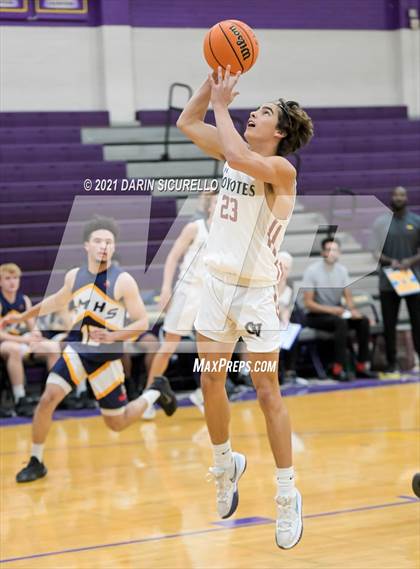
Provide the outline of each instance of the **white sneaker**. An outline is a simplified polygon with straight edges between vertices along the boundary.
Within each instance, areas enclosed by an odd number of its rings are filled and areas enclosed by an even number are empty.
[[[278,546],[283,549],[290,549],[296,545],[300,540],[303,532],[302,509],[302,498],[297,488],[295,497],[277,496],[276,499],[277,508],[276,533],[276,542]]]
[[[156,415],[156,410],[154,406],[152,405],[150,405],[144,412],[141,418],[143,420],[145,420],[150,421],[155,419]]]
[[[189,395],[189,398],[192,403],[196,406],[197,406],[201,413],[204,415],[204,401],[202,392],[201,388],[198,388]]]
[[[226,469],[218,467],[213,467],[209,469],[210,476],[214,478],[216,485],[216,495],[217,511],[222,520],[230,517],[237,509],[239,501],[238,482],[246,469],[246,459],[245,455],[234,452],[232,454],[234,459],[233,474],[231,469]]]

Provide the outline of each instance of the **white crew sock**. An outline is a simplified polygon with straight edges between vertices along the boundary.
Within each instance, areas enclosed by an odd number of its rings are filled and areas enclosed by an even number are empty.
[[[15,403],[17,403],[20,398],[25,397],[25,388],[23,384],[18,384],[20,385],[13,385],[12,387]]]
[[[233,458],[230,440],[228,438],[228,441],[222,444],[217,445],[213,445],[214,461],[215,466],[219,468],[230,469],[233,465]]]
[[[146,401],[148,405],[148,409],[153,406],[154,403],[158,400],[161,395],[160,391],[153,389],[149,389],[143,393],[139,398],[141,399],[142,397]]]
[[[78,397],[87,390],[87,384],[86,380],[84,380],[78,384],[76,388],[76,396]]]
[[[32,445],[31,456],[32,456],[36,457],[41,463],[43,460],[43,458],[44,444],[37,444],[33,443]]]
[[[277,496],[295,496],[295,478],[294,467],[292,466],[288,468],[276,468],[276,472],[277,488],[278,489]]]

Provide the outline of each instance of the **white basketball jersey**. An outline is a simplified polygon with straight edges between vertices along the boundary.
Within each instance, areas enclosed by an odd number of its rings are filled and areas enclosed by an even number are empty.
[[[290,219],[280,220],[273,215],[266,201],[264,182],[254,179],[246,174],[231,168],[225,163],[220,190],[209,236],[204,261],[210,273],[227,283],[256,287],[275,285],[278,281],[281,274],[277,255]]]
[[[205,219],[199,219],[193,222],[197,227],[197,232],[195,237],[184,256],[179,271],[179,276],[178,280],[187,283],[201,283],[205,273],[205,267],[203,257],[209,233]]]

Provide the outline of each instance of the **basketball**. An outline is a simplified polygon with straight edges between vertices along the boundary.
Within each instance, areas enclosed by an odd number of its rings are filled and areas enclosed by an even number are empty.
[[[258,41],[253,31],[248,25],[241,21],[237,20],[225,20],[214,25],[207,33],[204,40],[204,57],[211,68],[216,71],[219,65],[225,70],[230,63],[232,74],[239,72],[245,73],[254,65],[259,53],[259,48]]]

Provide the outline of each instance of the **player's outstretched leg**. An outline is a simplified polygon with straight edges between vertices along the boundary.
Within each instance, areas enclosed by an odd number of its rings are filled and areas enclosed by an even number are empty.
[[[177,408],[177,400],[175,395],[170,386],[168,379],[163,375],[154,378],[147,391],[157,390],[160,394],[159,398],[156,401],[159,406],[163,409],[166,415],[170,416],[174,414]]]
[[[141,396],[127,404],[125,403],[120,406],[113,406],[113,408],[107,408],[104,400],[99,400],[104,420],[107,426],[112,430],[117,432],[123,430],[141,418],[146,410],[156,403],[162,407],[167,416],[171,416],[177,410],[177,400],[175,395],[170,386],[169,382],[166,377],[162,376],[156,378],[147,390],[145,390]],[[109,401],[114,400],[120,401],[124,397],[120,386],[113,392],[107,396]]]
[[[152,359],[148,373],[146,388],[151,386],[155,378],[163,376],[169,364],[170,359],[182,337],[176,334],[165,332],[165,339],[156,352]],[[156,412],[153,406],[150,406],[145,412],[142,417],[143,419],[150,420],[155,419]]]
[[[214,479],[216,486],[216,502],[218,515],[224,519],[230,517],[236,510],[239,502],[238,483],[246,468],[246,459],[244,455],[232,451],[229,435],[230,409],[225,387],[226,369],[220,369],[220,371],[201,372],[201,383],[204,399],[205,417],[211,441],[213,445],[214,461],[214,467],[210,468],[209,473]],[[217,366],[221,358],[229,361],[235,344],[228,344],[215,342],[197,333],[198,351],[201,359],[210,363],[210,369],[213,369],[213,361]],[[209,349],[210,344],[215,351]]]
[[[16,476],[16,481],[19,483],[31,482],[43,477],[47,474],[47,469],[43,462],[43,456],[44,444],[51,426],[52,418],[55,409],[71,389],[70,386],[67,391],[59,385],[47,383],[45,390],[35,410],[32,427],[32,447],[30,459],[28,463]]]
[[[299,541],[303,532],[302,513],[302,498],[294,483],[294,469],[292,465],[291,432],[290,420],[287,409],[280,393],[278,378],[278,351],[266,353],[249,353],[249,359],[251,363],[251,369],[272,369],[272,372],[255,372],[251,374],[256,390],[259,403],[264,414],[269,441],[276,465],[277,494],[275,499],[277,510],[277,514],[275,536],[277,545],[283,549],[289,549],[295,546]],[[261,365],[263,361],[275,363],[277,365]]]

